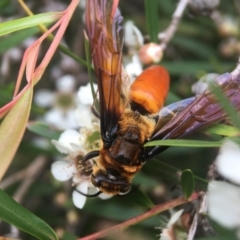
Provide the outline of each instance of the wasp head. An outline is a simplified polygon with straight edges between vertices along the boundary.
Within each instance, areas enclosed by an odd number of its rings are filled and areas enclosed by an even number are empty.
[[[96,165],[93,168],[93,172],[91,176],[91,180],[94,186],[98,188],[102,192],[107,194],[111,194],[115,195],[120,194],[125,194],[129,192],[131,188],[131,184],[130,180],[126,177],[122,176],[120,172],[112,168],[104,168],[106,169],[101,168]]]

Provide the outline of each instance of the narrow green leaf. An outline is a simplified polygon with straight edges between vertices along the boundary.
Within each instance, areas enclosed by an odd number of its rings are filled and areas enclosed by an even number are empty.
[[[192,140],[174,139],[169,139],[167,140],[161,140],[153,141],[149,142],[144,145],[145,147],[152,146],[170,146],[187,147],[219,147],[222,145],[222,141],[206,141]]]
[[[7,115],[2,122],[0,129],[0,154],[1,158],[0,163],[0,180],[4,174],[11,162],[19,145],[25,130],[27,123],[29,117],[32,99],[33,89],[29,88],[23,95]]]
[[[28,210],[22,206],[0,189],[0,218],[5,221],[30,234],[41,240],[54,240],[58,239],[56,235],[52,229],[42,220]]]
[[[41,31],[40,30],[38,27],[34,27],[26,29],[7,35],[9,36],[3,37],[0,40],[0,54],[1,54],[11,48],[19,44],[24,40],[29,37],[32,36],[37,33]]]
[[[90,46],[89,41],[86,35],[85,34],[84,41],[85,47],[85,51],[87,66],[88,74],[90,85],[91,85],[92,97],[95,98],[95,92],[93,86],[92,70],[91,63],[91,57]]]
[[[223,73],[225,69],[227,72],[230,68],[231,69],[234,64],[235,63],[230,61],[228,62],[221,62],[220,65],[217,64],[213,62],[203,61],[201,61],[194,59],[191,60],[181,61],[168,62],[163,60],[161,63],[162,65],[166,67],[171,74],[176,75],[186,75],[188,74],[196,76],[196,73],[198,73],[203,70],[205,72],[218,72],[219,67]]]
[[[147,27],[151,42],[158,42],[159,22],[158,7],[159,1],[157,0],[146,0],[144,1],[145,5],[145,12],[147,24]]]
[[[55,12],[49,12],[51,13],[36,14],[38,15],[30,16],[14,20],[1,23],[0,24],[0,36],[4,35],[23,29],[35,26],[41,24],[51,23],[55,21],[61,17],[61,13]]]
[[[39,135],[49,139],[53,139],[58,140],[62,132],[58,130],[52,128],[48,125],[44,123],[36,121],[28,123],[27,127],[30,131],[35,133]]]
[[[210,133],[213,133],[219,135],[231,137],[239,135],[240,131],[236,128],[235,127],[223,124],[215,124],[212,126],[204,129],[203,131]]]
[[[0,3],[0,10],[1,10],[5,7],[10,3],[10,0],[1,0]]]
[[[181,177],[181,184],[183,192],[185,198],[187,199],[191,196],[194,191],[195,186],[195,182],[193,174],[191,170],[187,169],[183,171]]]
[[[96,97],[96,94],[94,89],[93,84],[92,69],[91,58],[90,46],[89,41],[86,35],[85,34],[84,40],[85,46],[85,50],[87,66],[89,80],[91,88],[92,96],[94,100],[93,108],[94,108],[93,110],[97,112],[99,112],[100,106],[99,108],[99,103]]]
[[[130,193],[125,196],[125,201],[126,201],[132,204],[137,205],[142,208],[149,209],[147,208],[151,208],[155,205],[154,204],[150,198],[149,198],[147,194],[140,190],[139,187],[133,186],[133,187]],[[136,200],[137,198],[137,202]]]
[[[186,37],[177,35],[172,39],[172,43],[177,46],[181,47],[181,49],[185,49],[189,52],[191,52],[195,54],[204,59],[208,59],[212,56],[214,56],[214,52],[212,48],[210,46],[206,46],[200,39]]]
[[[233,122],[233,123],[240,131],[240,123],[238,113],[234,107],[229,101],[225,95],[224,94],[219,87],[213,84],[210,84],[210,88],[214,94],[219,100],[219,102],[223,108],[225,112],[226,112]]]

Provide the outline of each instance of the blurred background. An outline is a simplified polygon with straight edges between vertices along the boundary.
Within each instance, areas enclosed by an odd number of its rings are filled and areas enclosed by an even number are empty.
[[[16,199],[24,206],[48,223],[57,233],[61,239],[75,239],[117,224],[147,211],[152,204],[160,204],[180,195],[179,183],[180,171],[186,169],[191,169],[195,175],[202,179],[206,178],[209,165],[216,158],[218,148],[183,148],[172,147],[148,162],[133,180],[134,186],[133,191],[125,196],[118,196],[105,200],[97,198],[89,198],[83,209],[76,208],[72,201],[72,190],[71,181],[59,182],[52,175],[50,170],[53,162],[65,157],[51,144],[51,139],[40,136],[27,129],[13,162],[3,180],[1,188]],[[220,74],[232,71],[235,67],[240,53],[239,26],[240,2],[236,0],[221,0],[219,5],[214,11],[214,18],[212,12],[187,8],[176,32],[165,51],[160,64],[167,68],[171,77],[171,88],[167,100],[166,105],[194,95],[191,89],[192,85],[205,74],[210,73]],[[72,115],[77,105],[77,98],[79,89],[88,83],[88,75],[86,67],[58,51],[53,58],[41,80],[35,88],[34,100],[31,114],[30,121],[41,121],[54,128],[53,139],[65,129],[79,129],[79,123],[74,122]],[[0,106],[2,107],[11,100],[17,75],[24,51],[41,35],[39,28],[30,28],[0,38]],[[160,230],[166,226],[170,216],[168,213],[155,216],[128,229],[118,236],[104,238],[106,239],[159,239]],[[84,1],[81,2],[75,12],[63,39],[63,43],[80,58],[85,59],[83,28]],[[132,21],[142,34],[145,44],[149,42],[145,11],[144,0],[120,0],[120,9],[125,21]],[[54,11],[63,11],[68,5],[70,1],[64,0],[41,0],[37,1],[25,0],[26,3],[35,14]],[[0,5],[0,23],[26,16],[18,1],[12,0],[1,0]],[[165,30],[170,23],[172,15],[179,1],[174,0],[164,1],[159,1],[158,13],[159,21],[155,23],[159,29],[159,33]],[[12,234],[17,230],[2,221],[0,227],[0,235]],[[219,137],[200,132],[187,138],[217,140]],[[126,64],[130,63],[132,58],[128,44],[124,45],[124,60]],[[196,190],[205,190],[207,186],[205,180],[196,180]],[[40,51],[40,58],[43,57],[50,43],[45,41]],[[29,235],[21,232],[19,236],[23,239],[35,239]],[[146,67],[141,63],[142,68]]]

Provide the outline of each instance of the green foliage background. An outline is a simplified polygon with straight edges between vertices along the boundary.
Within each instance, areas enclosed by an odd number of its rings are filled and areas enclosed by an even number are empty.
[[[186,169],[191,169],[194,175],[197,176],[195,190],[206,190],[206,181],[202,180],[206,178],[209,164],[213,161],[217,153],[218,148],[202,148],[172,147],[147,163],[134,179],[134,190],[131,194],[121,197],[115,197],[109,200],[103,201],[99,199],[88,199],[87,203],[83,210],[76,209],[71,200],[72,187],[68,184],[63,184],[54,180],[50,172],[50,168],[55,156],[59,154],[54,147],[44,148],[36,147],[31,140],[36,136],[33,132],[27,131],[12,165],[6,174],[6,178],[25,168],[37,157],[41,155],[47,158],[47,164],[41,171],[38,178],[34,181],[24,197],[21,204],[45,221],[58,233],[62,235],[62,239],[76,239],[76,236],[83,236],[108,227],[131,218],[147,211],[152,205],[164,202],[179,195],[180,176],[176,172]],[[240,52],[234,51],[231,55],[223,54],[221,47],[230,37],[239,42],[239,33],[235,36],[224,36],[220,34],[219,30],[213,20],[205,16],[195,16],[187,9],[175,35],[168,45],[161,63],[169,70],[171,77],[171,90],[167,100],[167,104],[192,96],[191,85],[199,79],[204,73],[223,73],[231,71],[235,68]],[[163,227],[166,222],[167,215],[155,216],[130,228],[119,236],[110,237],[104,239],[156,239],[156,235],[161,232],[154,227]],[[145,14],[146,0],[120,0],[120,8],[125,21],[131,19],[144,35],[148,35],[147,24],[155,19],[146,19],[146,16],[153,18],[154,14]],[[83,35],[82,10],[77,9],[70,25],[65,35],[65,40],[70,50],[85,60]],[[169,24],[178,1],[172,0],[166,1],[158,0],[157,15],[155,28],[152,34],[163,31]],[[20,31],[6,37],[0,37],[0,54],[4,54],[6,50],[17,46],[26,38],[33,35],[39,36],[39,31],[36,27]],[[0,107],[11,100],[14,84],[20,63],[14,63],[11,70],[11,74],[5,79],[0,76]],[[218,10],[223,14],[233,18],[235,23],[239,25],[239,16],[240,12],[237,0],[222,0]],[[9,0],[2,0],[0,4],[0,16],[6,19],[13,16],[17,17],[23,13],[16,0],[14,4]],[[40,13],[51,1],[26,1],[35,13]],[[220,140],[221,137],[201,132],[192,135],[190,139],[203,140]],[[47,88],[52,89],[53,85],[47,80],[51,77],[47,71],[37,88]],[[30,119],[35,119],[43,114],[45,110],[33,105]],[[10,195],[14,195],[20,186],[19,181],[4,190]],[[0,236],[9,233],[9,226],[3,221],[0,225]],[[35,239],[29,235],[22,233],[22,239]],[[79,65],[80,71],[86,75],[87,71],[84,66]],[[78,81],[79,86],[85,84],[87,79],[85,78]],[[54,4],[63,3],[68,4],[68,1],[55,0]],[[58,61],[58,52],[49,67]]]

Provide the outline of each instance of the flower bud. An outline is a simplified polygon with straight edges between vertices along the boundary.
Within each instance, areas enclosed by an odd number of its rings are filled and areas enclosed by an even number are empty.
[[[157,63],[158,62],[162,59],[163,53],[162,49],[158,44],[154,43],[149,43],[142,46],[139,51],[139,55],[140,61],[144,64],[148,65],[149,64]]]

